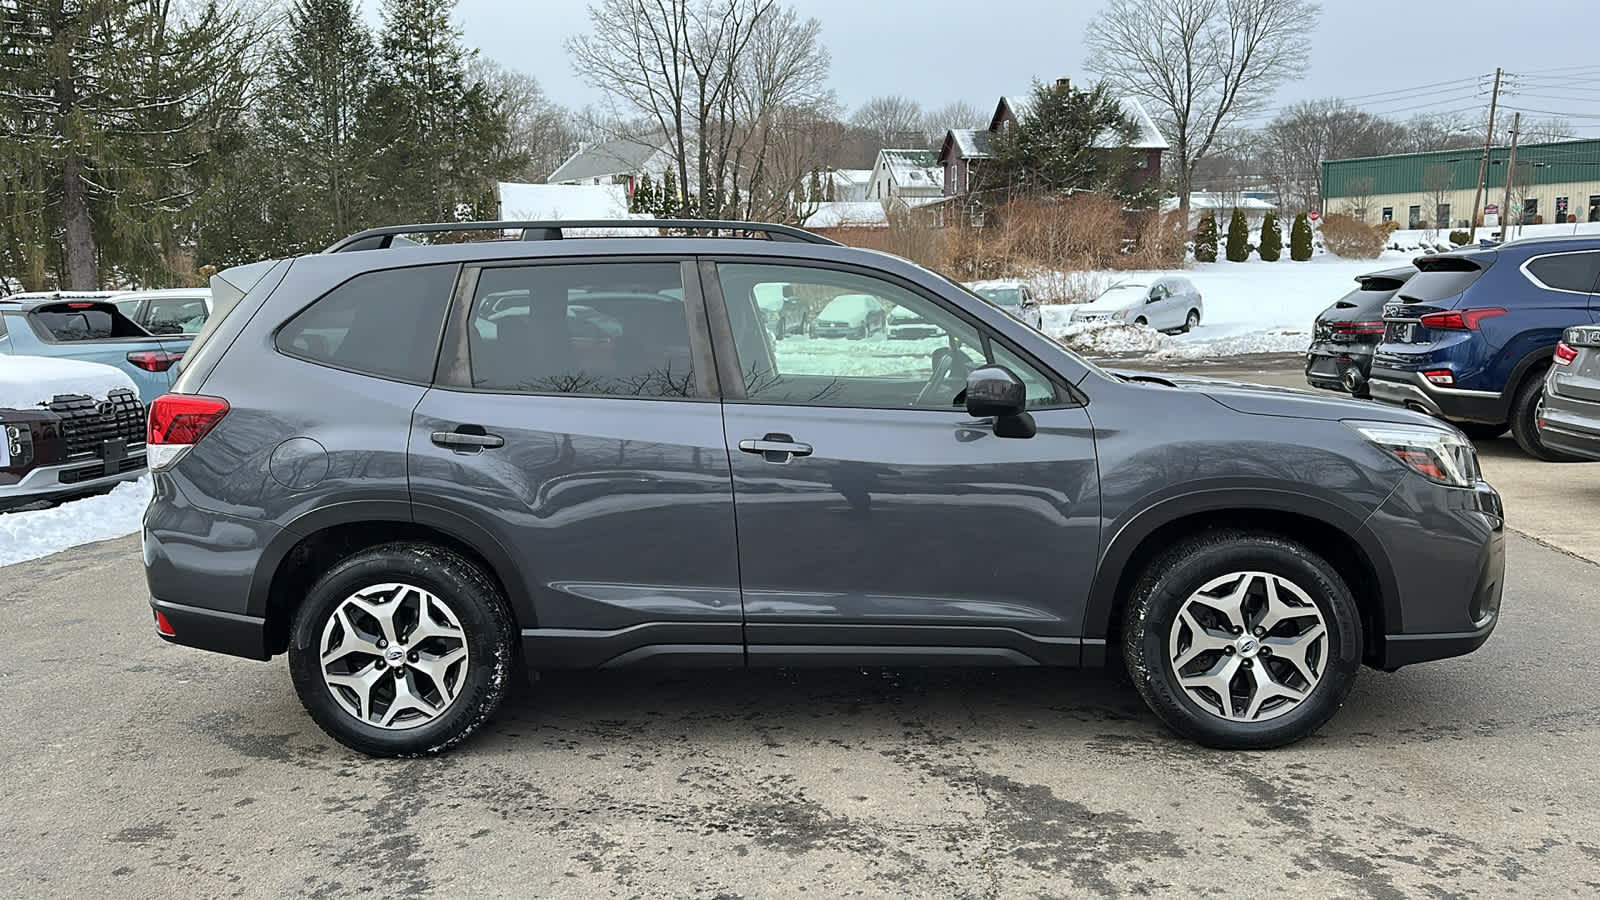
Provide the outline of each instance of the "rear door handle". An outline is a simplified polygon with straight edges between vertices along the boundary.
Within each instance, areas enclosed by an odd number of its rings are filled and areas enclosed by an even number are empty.
[[[793,457],[811,456],[813,449],[811,445],[794,441],[789,434],[769,433],[761,439],[748,439],[739,441],[738,446],[742,452],[762,455],[767,462],[786,463]]]
[[[450,431],[436,431],[431,434],[431,439],[434,444],[459,451],[472,452],[503,447],[505,442],[501,436],[492,434],[462,430]]]

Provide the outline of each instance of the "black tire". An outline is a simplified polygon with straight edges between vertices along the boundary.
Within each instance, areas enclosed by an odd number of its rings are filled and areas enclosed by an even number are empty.
[[[1180,329],[1180,333],[1188,333],[1196,326],[1200,323],[1200,313],[1196,310],[1192,309],[1188,312],[1184,326]]]
[[[478,566],[455,552],[425,543],[392,543],[367,549],[338,563],[315,583],[294,615],[289,650],[290,673],[299,698],[314,721],[330,736],[350,749],[375,756],[408,757],[439,753],[465,739],[490,718],[503,700],[515,661],[514,620],[498,587]],[[459,623],[469,658],[455,697],[433,720],[399,731],[364,722],[337,702],[322,673],[320,646],[324,627],[340,604],[359,590],[388,582],[408,583],[429,592],[447,604]]]
[[[1286,745],[1305,737],[1327,722],[1342,705],[1350,691],[1361,662],[1362,628],[1358,610],[1347,584],[1325,560],[1298,543],[1271,534],[1217,529],[1191,537],[1155,559],[1141,576],[1123,612],[1121,640],[1124,659],[1130,679],[1149,707],[1170,729],[1205,746],[1222,749],[1265,749]],[[1319,679],[1297,705],[1276,717],[1249,722],[1231,720],[1200,705],[1180,685],[1168,653],[1169,636],[1182,605],[1208,581],[1237,572],[1259,572],[1279,576],[1298,586],[1313,601],[1326,626]]]
[[[1148,326],[1147,318],[1141,316],[1136,318],[1133,324],[1137,326]]]
[[[1475,441],[1496,439],[1505,434],[1509,427],[1508,423],[1496,424],[1472,422],[1454,423],[1468,438]]]
[[[1519,386],[1512,402],[1509,425],[1513,438],[1522,450],[1537,459],[1550,462],[1571,462],[1580,461],[1578,457],[1545,446],[1539,434],[1536,421],[1545,381],[1546,369],[1540,369],[1527,374]]]

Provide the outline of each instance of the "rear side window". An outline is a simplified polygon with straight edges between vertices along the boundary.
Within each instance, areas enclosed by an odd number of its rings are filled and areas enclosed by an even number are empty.
[[[696,397],[697,391],[679,264],[675,263],[610,263],[582,265],[539,265],[482,269],[466,322],[470,385],[476,389],[520,393],[666,398]]]
[[[29,314],[41,336],[56,342],[72,342],[127,337],[147,337],[148,333],[117,310],[112,303],[64,302],[36,308]]]
[[[1485,271],[1490,261],[1479,262],[1465,257],[1447,257],[1420,258],[1416,263],[1419,272],[1406,282],[1399,292],[1399,298],[1403,301],[1419,303],[1433,303],[1457,296],[1473,284]]]
[[[1536,281],[1549,288],[1587,294],[1594,290],[1597,281],[1600,277],[1600,251],[1576,253],[1566,253],[1534,258],[1526,264],[1527,271]]]
[[[161,335],[196,334],[207,320],[207,308],[204,300],[199,298],[161,298],[150,301],[144,325],[152,334]]]
[[[423,384],[431,380],[440,335],[458,267],[453,264],[368,272],[346,281],[291,319],[278,333],[275,346],[284,353],[318,363],[380,377]]]

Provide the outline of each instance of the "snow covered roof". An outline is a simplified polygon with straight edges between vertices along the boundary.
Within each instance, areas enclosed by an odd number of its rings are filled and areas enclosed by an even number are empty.
[[[1129,96],[1121,99],[1123,110],[1134,122],[1138,128],[1138,135],[1130,147],[1137,149],[1154,149],[1165,150],[1170,146],[1160,131],[1154,119],[1139,99]]]
[[[1196,192],[1190,194],[1190,210],[1231,210],[1236,208],[1248,211],[1262,211],[1277,210],[1278,206],[1270,201],[1240,194],[1225,194],[1217,192]],[[1178,208],[1179,203],[1177,198],[1168,198],[1162,201],[1162,210],[1169,211]]]
[[[547,178],[547,182],[553,184],[621,174],[628,175],[641,173],[649,160],[668,143],[664,133],[657,132],[637,137],[625,137],[613,139],[582,149],[571,157]]]
[[[636,218],[650,218],[644,215],[629,213],[629,199],[624,185],[579,185],[499,183],[497,189],[501,219],[535,221]]]
[[[880,165],[887,165],[894,183],[902,187],[931,187],[943,189],[943,170],[938,162],[936,153],[931,150],[903,149],[881,149],[879,153]]]
[[[867,184],[871,179],[872,169],[834,169],[828,175],[836,185],[847,185],[854,186]]]
[[[992,133],[984,129],[952,129],[948,132],[947,141],[953,141],[961,157],[970,159],[977,158],[988,158],[992,152],[991,137]]]
[[[820,203],[813,214],[807,218],[803,224],[806,229],[817,229],[848,227],[886,227],[888,222],[885,210],[879,201],[844,201]]]

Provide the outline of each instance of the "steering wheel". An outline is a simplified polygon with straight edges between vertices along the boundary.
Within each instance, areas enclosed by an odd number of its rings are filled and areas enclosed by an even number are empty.
[[[929,406],[936,395],[951,391],[951,384],[958,384],[963,388],[971,367],[967,358],[953,347],[941,347],[934,350],[930,356],[932,363],[932,371],[926,384],[922,387],[913,403],[915,407]],[[940,406],[953,405],[941,402]],[[953,397],[954,392],[946,395]]]

